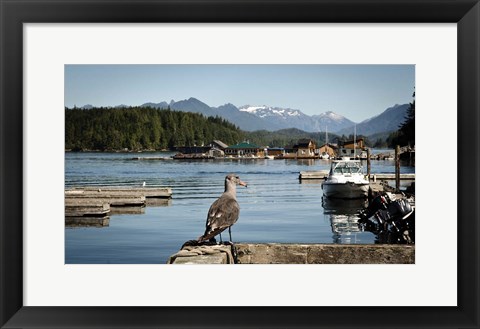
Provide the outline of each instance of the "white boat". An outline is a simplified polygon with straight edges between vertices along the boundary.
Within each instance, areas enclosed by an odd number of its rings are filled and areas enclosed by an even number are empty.
[[[340,160],[336,160],[332,161],[331,168],[328,176],[322,184],[323,194],[328,198],[354,199],[361,198],[365,198],[368,196],[369,184],[369,180],[364,175],[362,166],[360,160],[351,160],[348,158],[343,158]]]

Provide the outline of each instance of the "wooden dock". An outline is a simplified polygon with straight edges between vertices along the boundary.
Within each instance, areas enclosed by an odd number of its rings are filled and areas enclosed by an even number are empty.
[[[101,192],[97,194],[85,194],[73,195],[65,193],[65,200],[71,203],[76,203],[79,205],[90,205],[93,201],[97,201],[108,204],[112,207],[140,206],[145,206],[146,202],[145,196],[139,195],[120,195],[102,194]]]
[[[322,180],[327,178],[329,171],[323,170],[319,171],[301,171],[299,174],[299,180]],[[395,173],[378,173],[370,175],[370,180],[374,182],[378,180],[395,180]],[[400,174],[400,180],[410,180],[415,181],[415,173],[407,173],[405,174]]]
[[[108,226],[110,214],[143,214],[145,206],[168,206],[171,202],[172,191],[171,188],[164,188],[144,187],[140,188],[128,187],[104,187],[100,186],[96,187],[89,186],[87,187],[74,187],[65,190],[65,222],[66,226]]]
[[[89,217],[84,216],[80,217],[65,217],[65,226],[70,228],[77,227],[105,227],[109,226],[109,222],[110,220],[109,216],[101,217]]]
[[[74,196],[81,195],[93,195],[100,196],[98,195],[113,196],[144,196],[147,198],[171,198],[172,194],[171,188],[166,188],[144,187],[140,188],[134,187],[104,187],[100,186],[96,187],[90,186],[85,187],[76,187],[65,190],[65,194]]]
[[[97,200],[84,200],[80,203],[73,199],[67,198],[65,200],[65,217],[79,217],[84,216],[97,217],[101,217],[107,215],[110,211],[110,206],[108,203]]]

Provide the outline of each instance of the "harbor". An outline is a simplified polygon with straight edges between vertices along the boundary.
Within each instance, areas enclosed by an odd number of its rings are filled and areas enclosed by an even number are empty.
[[[236,173],[248,184],[248,188],[237,189],[237,198],[240,208],[240,216],[237,223],[232,227],[232,239],[235,244],[260,245],[276,244],[283,245],[308,245],[373,246],[388,243],[388,238],[369,227],[359,228],[358,212],[366,205],[355,202],[325,202],[321,186],[323,179],[299,179],[300,172],[329,172],[331,160],[311,159],[284,160],[258,159],[254,161],[171,161],[133,161],[130,153],[66,153],[67,168],[66,173],[65,196],[66,214],[74,215],[74,205],[80,202],[91,202],[91,208],[106,215],[85,216],[77,214],[66,219],[65,242],[66,264],[129,264],[166,264],[171,256],[177,253],[185,242],[199,237],[205,229],[205,221],[209,206],[223,193],[225,174]],[[384,191],[380,174],[395,175],[395,161],[371,160],[371,177],[377,174],[377,181],[370,180],[370,187]],[[144,192],[145,200],[137,206],[119,205],[119,199],[128,195],[121,190]],[[175,152],[153,152],[148,157],[170,158]],[[102,196],[113,198],[92,204],[89,195]],[[402,174],[415,174],[415,168],[404,164],[401,168]],[[163,192],[156,198],[146,196],[149,191]],[[338,264],[346,260],[333,258]],[[222,237],[228,241],[228,232]],[[141,198],[141,193],[132,195]],[[73,216],[77,224],[70,221]],[[158,207],[151,203],[159,203]],[[401,181],[408,184],[408,180]]]
[[[236,185],[248,186],[237,175],[227,175],[225,179],[225,191],[210,207],[204,235],[195,240],[190,240],[184,243],[180,251],[169,257],[168,264],[389,264],[415,264],[414,250],[415,234],[415,199],[413,194],[406,195],[399,190],[399,185],[392,189],[384,180],[381,184],[376,183],[376,177],[371,184],[369,177],[364,174],[360,160],[343,159],[331,161],[331,170],[317,172],[315,178],[321,176],[323,193],[322,202],[323,208],[331,214],[332,231],[337,234],[357,232],[368,230],[382,236],[381,245],[355,245],[295,244],[264,243],[256,244],[232,243],[230,228],[238,221],[239,207],[236,201]],[[351,208],[351,216],[339,214],[335,211],[348,206]],[[383,178],[393,178],[399,183],[399,175],[397,165],[395,175],[378,174]],[[221,232],[228,228],[229,242],[222,243]],[[215,238],[220,235],[220,244]],[[229,212],[227,219],[222,217]],[[371,168],[368,160],[369,172]],[[229,205],[232,200],[235,204]]]

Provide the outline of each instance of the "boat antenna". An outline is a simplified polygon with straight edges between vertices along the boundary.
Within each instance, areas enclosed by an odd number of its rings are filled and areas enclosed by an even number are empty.
[[[353,144],[354,148],[354,159],[356,159],[356,123],[354,126],[354,146]]]

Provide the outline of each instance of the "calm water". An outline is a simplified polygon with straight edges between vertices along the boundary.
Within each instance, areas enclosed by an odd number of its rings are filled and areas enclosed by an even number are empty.
[[[211,204],[223,191],[225,174],[235,173],[248,183],[248,188],[237,187],[237,199],[241,208],[240,220],[232,227],[232,239],[239,242],[322,243],[355,243],[370,244],[376,242],[373,233],[358,231],[355,213],[361,205],[357,203],[322,204],[321,182],[299,182],[298,177],[300,171],[315,170],[329,170],[329,160],[263,160],[187,161],[168,160],[160,161],[138,161],[130,159],[137,156],[155,156],[168,157],[174,153],[66,153],[65,187],[84,185],[124,185],[140,187],[144,181],[149,186],[172,188],[173,198],[168,205],[156,207],[146,207],[143,214],[129,215],[111,215],[109,227],[65,228],[66,263],[94,264],[120,263],[139,264],[165,264],[169,256],[178,251],[185,241],[196,238],[204,232],[207,211]],[[394,172],[393,161],[372,161],[372,172]],[[414,167],[404,167],[402,173],[414,172]],[[228,232],[222,236],[228,239]]]

